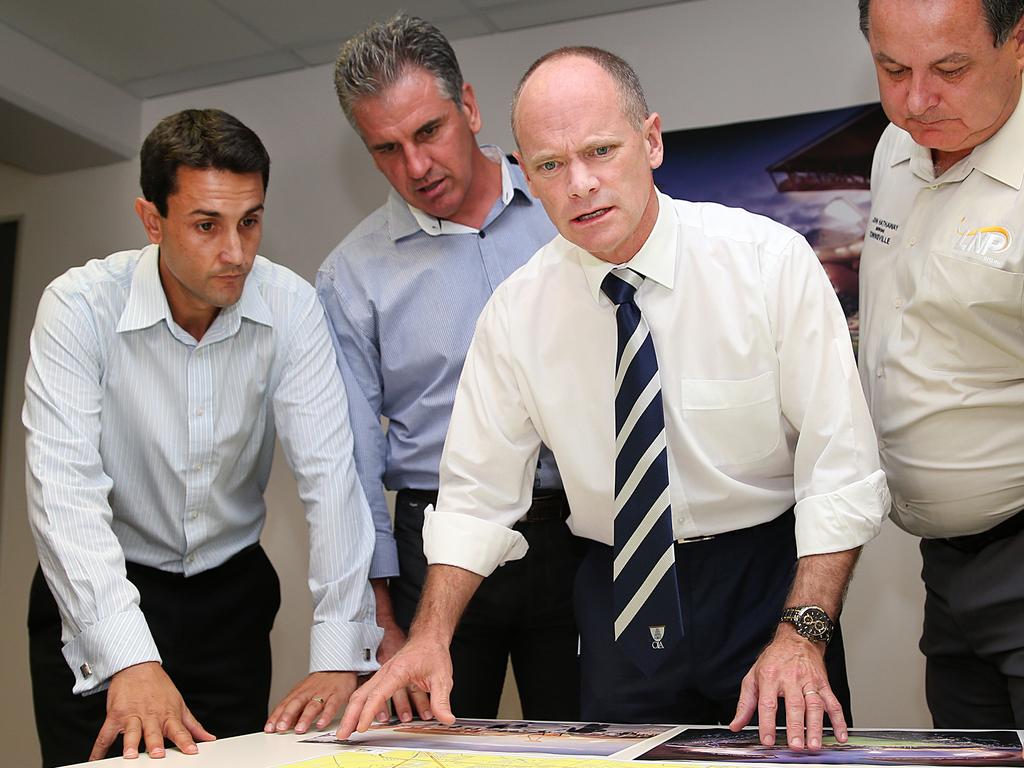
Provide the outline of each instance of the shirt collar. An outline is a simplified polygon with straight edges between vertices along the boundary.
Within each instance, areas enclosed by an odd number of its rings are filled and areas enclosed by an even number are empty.
[[[128,300],[117,325],[117,333],[145,329],[165,319],[170,328],[176,327],[164,292],[159,273],[159,246],[152,244],[142,249],[137,266],[133,274]],[[210,330],[219,329],[215,337],[209,333],[203,337],[205,341],[209,335],[211,341],[237,332],[243,317],[267,326],[273,326],[273,316],[259,289],[256,273],[262,270],[261,257],[257,256],[252,270],[247,277],[239,301],[219,313]]]
[[[1024,110],[1021,106],[1022,97],[1004,125],[988,140],[974,148],[970,155],[950,168],[943,181],[960,181],[976,169],[996,180],[1019,191],[1024,185]],[[934,181],[934,163],[931,150],[915,143],[909,133],[904,131],[891,159],[892,167],[910,159],[911,172],[926,181]]]
[[[1024,183],[1024,108],[1020,107],[1023,99],[1019,99],[1017,105],[1005,124],[988,140],[974,149],[971,155],[974,167],[996,180],[1019,191]]]
[[[671,198],[657,191],[659,210],[655,225],[645,243],[632,259],[622,265],[615,265],[601,260],[578,246],[571,246],[578,253],[578,257],[593,298],[600,303],[604,297],[601,288],[605,276],[614,269],[630,268],[670,290],[674,288],[678,237],[677,214]]]
[[[478,229],[432,216],[404,201],[392,187],[388,193],[387,210],[391,238],[395,241],[421,231],[430,236],[454,234],[479,233]],[[483,145],[479,148],[489,159],[500,164],[501,169],[502,189],[500,199],[500,211],[508,206],[518,189],[528,201],[529,197],[524,177],[521,173],[513,174],[508,161],[501,149],[493,145]],[[485,227],[495,217],[491,215],[485,223]]]

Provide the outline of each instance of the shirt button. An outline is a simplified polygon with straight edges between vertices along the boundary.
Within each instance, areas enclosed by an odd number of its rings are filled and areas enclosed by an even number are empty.
[[[198,518],[199,514],[199,512],[195,510],[191,512],[190,517],[190,518],[194,520]]]
[[[934,185],[930,185],[929,188],[931,190],[937,190],[939,186],[938,184],[932,184]]]
[[[192,468],[196,471],[201,471],[202,469],[202,465],[201,463],[196,463]]]
[[[191,564],[193,563],[195,559],[195,555],[193,554],[188,554],[185,559],[187,564]]]
[[[902,302],[900,298],[896,298],[893,303],[894,308],[898,309],[902,307]]]
[[[196,417],[200,417],[202,416],[204,412],[203,408],[197,408],[195,412]]]
[[[915,246],[917,241],[916,237],[911,237],[908,242],[911,247]]]
[[[886,447],[886,441],[883,439],[879,439],[878,442],[878,447],[881,451],[882,450]]]
[[[876,377],[881,379],[884,375],[884,369],[883,367],[879,367],[876,371]]]

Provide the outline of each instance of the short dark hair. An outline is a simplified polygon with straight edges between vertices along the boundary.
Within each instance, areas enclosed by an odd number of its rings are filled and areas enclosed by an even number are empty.
[[[449,42],[436,26],[418,17],[401,12],[384,22],[374,24],[345,42],[337,57],[334,73],[335,89],[343,111],[352,126],[357,128],[354,117],[354,107],[361,98],[378,94],[398,81],[409,68],[421,68],[434,76],[443,95],[453,101],[458,107],[462,106],[463,77],[455,54]]]
[[[513,135],[518,143],[516,111],[523,87],[528,79],[542,64],[555,59],[576,56],[588,59],[596,63],[612,77],[619,91],[622,112],[633,128],[640,130],[650,113],[642,86],[636,73],[624,59],[606,50],[591,46],[565,46],[552,51],[542,56],[533,63],[522,77],[514,90],[511,109],[511,124]]]
[[[219,109],[187,109],[171,115],[161,120],[144,140],[140,154],[140,181],[143,197],[155,205],[161,216],[167,217],[169,196],[177,190],[177,168],[183,166],[198,169],[218,169],[240,174],[261,172],[265,193],[269,180],[270,159],[267,151],[257,135],[235,117]]]
[[[1013,29],[1024,15],[1024,0],[979,0],[988,25],[993,35],[995,47],[1001,47],[1008,39]],[[862,33],[867,37],[870,25],[869,15],[870,9],[870,0],[858,0],[859,6],[859,22]]]

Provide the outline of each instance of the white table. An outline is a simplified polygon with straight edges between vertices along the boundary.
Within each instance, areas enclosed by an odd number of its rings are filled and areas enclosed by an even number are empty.
[[[136,760],[125,760],[119,755],[101,761],[80,763],[75,766],[94,768],[113,766],[123,768],[172,766],[194,768],[267,768],[331,754],[341,751],[335,744],[304,744],[299,742],[319,734],[320,731],[311,730],[308,734],[297,735],[290,732],[286,734],[273,734],[257,733],[198,744],[200,752],[196,755],[185,755],[172,748],[167,748],[166,757],[154,760],[144,753]]]

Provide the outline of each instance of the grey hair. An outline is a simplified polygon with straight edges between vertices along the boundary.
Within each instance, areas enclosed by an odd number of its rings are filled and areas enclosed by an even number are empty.
[[[624,59],[606,50],[591,46],[565,46],[552,51],[542,56],[533,63],[522,77],[514,90],[511,108],[511,125],[513,134],[519,146],[518,132],[517,109],[523,87],[532,74],[544,63],[557,59],[575,56],[586,58],[596,63],[612,77],[618,89],[623,114],[634,129],[640,130],[650,113],[643,89],[636,73]]]
[[[452,46],[436,26],[420,18],[400,12],[386,21],[374,24],[344,43],[336,60],[334,75],[335,89],[342,109],[350,123],[355,128],[354,107],[361,98],[378,94],[398,81],[409,68],[422,68],[436,77],[441,94],[446,98],[450,98],[458,107],[462,106],[463,77]]]
[[[1000,47],[1006,43],[1014,28],[1024,15],[1024,0],[980,0],[981,6],[990,30],[993,35],[995,47]],[[870,0],[858,0],[860,29],[866,38],[870,27],[869,17],[870,7]]]

